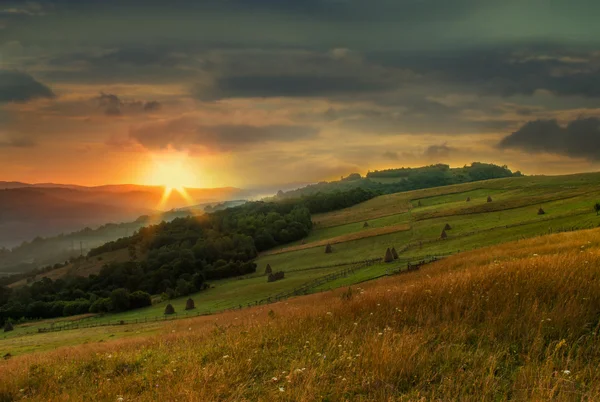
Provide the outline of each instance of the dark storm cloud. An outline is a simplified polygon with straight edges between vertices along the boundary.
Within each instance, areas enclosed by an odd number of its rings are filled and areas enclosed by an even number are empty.
[[[416,52],[374,52],[367,55],[368,60],[388,67],[409,69],[424,75],[434,81],[452,85],[460,85],[484,95],[492,95],[505,97],[516,95],[531,95],[537,90],[547,90],[559,96],[579,95],[585,97],[600,97],[600,54],[593,48],[571,50],[558,45],[545,45],[524,46],[494,46],[460,51]]]
[[[16,71],[0,70],[0,103],[11,102],[23,102],[37,98],[53,98],[56,96],[49,87],[37,81],[29,75],[23,72]]]
[[[544,152],[574,157],[579,157],[596,161],[600,160],[600,118],[592,117],[573,120],[563,127],[555,120],[541,120],[531,121],[525,124],[518,130],[505,138],[500,142],[499,147],[505,149],[518,149],[530,152]]]
[[[210,126],[199,124],[196,119],[185,117],[158,123],[154,123],[132,128],[129,134],[130,139],[134,140],[148,149],[164,149],[171,147],[178,149],[184,149],[194,146],[202,146],[215,151],[224,151],[237,150],[262,143],[269,142],[291,142],[316,137],[320,130],[306,126],[294,126],[274,125],[262,126],[240,125],[224,125]]]

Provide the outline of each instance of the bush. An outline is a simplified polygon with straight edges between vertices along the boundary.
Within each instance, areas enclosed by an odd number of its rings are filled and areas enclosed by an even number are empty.
[[[141,291],[137,291],[129,294],[130,308],[135,309],[153,305],[152,304],[151,296],[149,293]]]
[[[89,311],[91,313],[99,313],[101,314],[106,313],[112,310],[113,309],[111,299],[109,298],[100,298],[92,304],[91,305]]]
[[[130,295],[128,290],[124,288],[119,288],[121,289],[116,289],[112,291],[110,297],[112,304],[113,309],[116,311],[124,311],[130,309]]]

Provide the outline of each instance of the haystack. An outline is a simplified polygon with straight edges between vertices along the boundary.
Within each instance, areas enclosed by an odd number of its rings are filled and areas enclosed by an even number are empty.
[[[448,236],[445,230],[443,230],[441,234],[440,238],[444,240],[448,238]]]
[[[544,212],[543,208],[540,207],[538,213],[538,215],[543,215],[545,214],[545,210]]]
[[[471,200],[471,198],[469,197],[467,197],[466,202],[470,202]]]
[[[265,275],[271,274],[272,273],[272,269],[270,265],[271,264],[267,264],[265,271]]]
[[[445,231],[450,230],[452,230],[452,227],[448,224],[446,224],[444,228]]]
[[[195,301],[194,303],[193,299],[189,298],[186,302],[185,310],[191,310],[195,309]]]
[[[327,244],[325,251],[326,254],[332,253],[332,248],[330,244]]]
[[[369,227],[369,223],[368,222],[364,222],[363,227],[364,228],[368,228]]]
[[[493,200],[491,196],[488,196],[487,201],[489,203],[493,202]]]
[[[387,248],[384,259],[384,262],[388,263],[393,261],[394,259],[393,255],[390,249],[391,248]]]
[[[9,332],[14,330],[14,328],[11,322],[9,321],[7,321],[4,326],[4,332]]]
[[[392,247],[391,252],[393,256],[394,259],[398,259],[399,257],[399,256],[396,250],[395,251],[395,247]]]
[[[283,271],[278,271],[280,272],[273,273],[268,276],[268,282],[272,282],[283,279],[285,275]]]
[[[166,315],[170,315],[175,314],[175,312],[174,307],[170,304],[168,304],[165,308],[164,314]]]
[[[418,207],[421,207],[422,205],[421,201],[419,199],[418,203]]]

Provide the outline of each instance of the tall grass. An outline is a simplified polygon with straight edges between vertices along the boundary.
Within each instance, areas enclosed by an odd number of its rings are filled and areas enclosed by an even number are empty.
[[[205,401],[224,400],[305,401],[318,400],[402,400],[406,401],[453,400],[600,400],[600,349],[598,335],[600,312],[600,230],[593,230],[542,237],[465,253],[440,261],[412,274],[388,278],[353,288],[293,299],[285,303],[171,323],[157,336],[78,346],[44,354],[20,356],[0,363],[0,399],[65,400]]]

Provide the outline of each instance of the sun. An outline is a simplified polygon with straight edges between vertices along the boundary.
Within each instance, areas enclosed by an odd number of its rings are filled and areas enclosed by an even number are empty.
[[[187,193],[186,188],[196,187],[197,180],[193,168],[186,153],[169,153],[167,154],[152,155],[151,162],[145,182],[151,185],[164,187],[164,193],[161,202],[161,207],[165,204],[172,192],[176,191],[191,203],[192,201]]]

